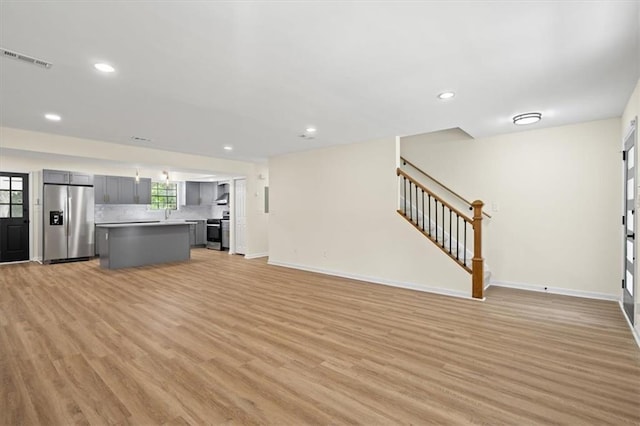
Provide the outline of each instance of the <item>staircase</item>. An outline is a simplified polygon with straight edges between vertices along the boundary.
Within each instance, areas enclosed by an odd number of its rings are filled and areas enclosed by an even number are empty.
[[[399,178],[400,202],[397,212],[454,261],[472,276],[472,298],[483,299],[484,284],[490,279],[490,272],[484,263],[482,255],[482,222],[483,216],[492,217],[482,211],[483,201],[469,202],[403,158],[404,165],[408,164],[414,169],[451,193],[468,205],[473,212],[472,216],[467,215],[437,195],[402,169],[398,168],[396,172]]]

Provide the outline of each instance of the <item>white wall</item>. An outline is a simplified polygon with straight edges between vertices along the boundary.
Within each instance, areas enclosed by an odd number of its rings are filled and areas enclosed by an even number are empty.
[[[435,140],[426,134],[401,139],[401,154],[469,200],[481,199],[493,217],[488,224],[483,254],[492,271],[492,282],[537,288],[579,294],[615,298],[620,296],[621,233],[620,224],[622,188],[620,146],[620,118],[566,126],[527,131],[479,139]],[[495,202],[499,211],[491,211]]]
[[[269,169],[267,165],[256,164],[252,172],[253,179],[247,179],[247,207],[248,233],[247,252],[244,257],[251,258],[267,256],[269,251],[268,236],[268,224],[269,214],[264,211],[264,207],[265,187],[269,186]]]
[[[446,256],[432,243],[419,233],[404,219],[397,214],[396,144],[394,139],[376,141],[335,147],[274,157],[269,160],[270,186],[269,251],[270,263],[311,270],[383,283],[467,296],[471,295],[471,276]]]
[[[631,120],[636,119],[640,114],[640,80],[639,80],[628,102],[623,114],[621,122],[621,140],[625,137],[630,126]],[[636,261],[635,277],[636,279],[635,309],[636,317],[634,322],[638,335],[640,335],[640,284],[637,279],[640,278],[640,267]],[[636,167],[637,172],[636,181],[638,183],[636,193],[636,199],[640,199],[639,195],[640,183],[640,167]],[[638,161],[640,157],[638,154],[640,140],[636,137],[636,153],[635,164],[638,165]],[[636,253],[640,253],[640,249],[638,246],[638,242],[636,239]],[[635,229],[637,229],[639,222],[636,215],[636,225]],[[620,147],[622,142],[619,142]],[[640,131],[635,134],[638,135]]]
[[[202,171],[247,177],[248,187],[258,188],[256,169],[262,170],[265,166],[246,162],[171,152],[148,148],[138,147],[29,131],[4,127],[0,127],[0,170],[25,173],[45,168],[82,171],[98,174],[126,175],[133,172],[132,165],[141,165],[141,176],[157,178],[148,174],[153,172],[145,170],[144,165],[157,165],[161,170]],[[248,234],[247,253],[265,252],[268,245],[266,226],[266,220],[251,213],[247,218]],[[259,200],[254,197],[247,197],[247,211],[254,212],[259,210]],[[67,156],[60,159],[60,155]]]

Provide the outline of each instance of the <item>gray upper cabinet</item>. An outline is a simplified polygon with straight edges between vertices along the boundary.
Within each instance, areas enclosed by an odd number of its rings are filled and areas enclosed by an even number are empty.
[[[102,204],[106,203],[106,176],[100,175],[94,175],[94,192],[95,204]]]
[[[69,175],[69,183],[72,185],[83,185],[90,186],[94,185],[94,176],[90,174],[83,173],[71,172]]]
[[[216,189],[217,185],[213,182],[200,182],[200,192],[201,204],[206,205],[211,205],[215,204],[216,196]]]
[[[119,177],[112,176],[94,175],[94,195],[96,204],[119,204]]]
[[[86,173],[64,171],[52,170],[43,170],[43,183],[52,184],[60,184],[83,185],[90,186],[94,185],[94,176]]]
[[[215,205],[217,184],[213,182],[186,182],[185,183],[185,205]]]
[[[69,180],[70,172],[66,171],[48,170],[43,170],[43,183],[54,184],[69,184]]]
[[[118,199],[117,204],[136,204],[136,187],[135,178],[131,177],[119,177],[119,188]]]
[[[151,184],[152,182],[150,178],[140,178],[136,185],[136,200],[137,204],[151,204]]]
[[[94,178],[94,192],[96,204],[151,204],[151,179],[145,178],[140,178],[140,182],[136,183],[135,178],[130,177],[107,176],[97,175]]]
[[[185,205],[201,205],[200,188],[200,182],[185,182]]]

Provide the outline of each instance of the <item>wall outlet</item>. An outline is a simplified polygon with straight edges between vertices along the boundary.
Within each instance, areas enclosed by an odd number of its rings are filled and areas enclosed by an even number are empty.
[[[498,212],[499,210],[499,206],[498,202],[492,202],[492,212]]]

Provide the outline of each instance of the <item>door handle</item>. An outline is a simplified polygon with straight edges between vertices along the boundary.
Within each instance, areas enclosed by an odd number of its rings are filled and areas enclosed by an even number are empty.
[[[627,233],[627,238],[631,239],[635,239],[635,233],[633,232],[631,233]]]

